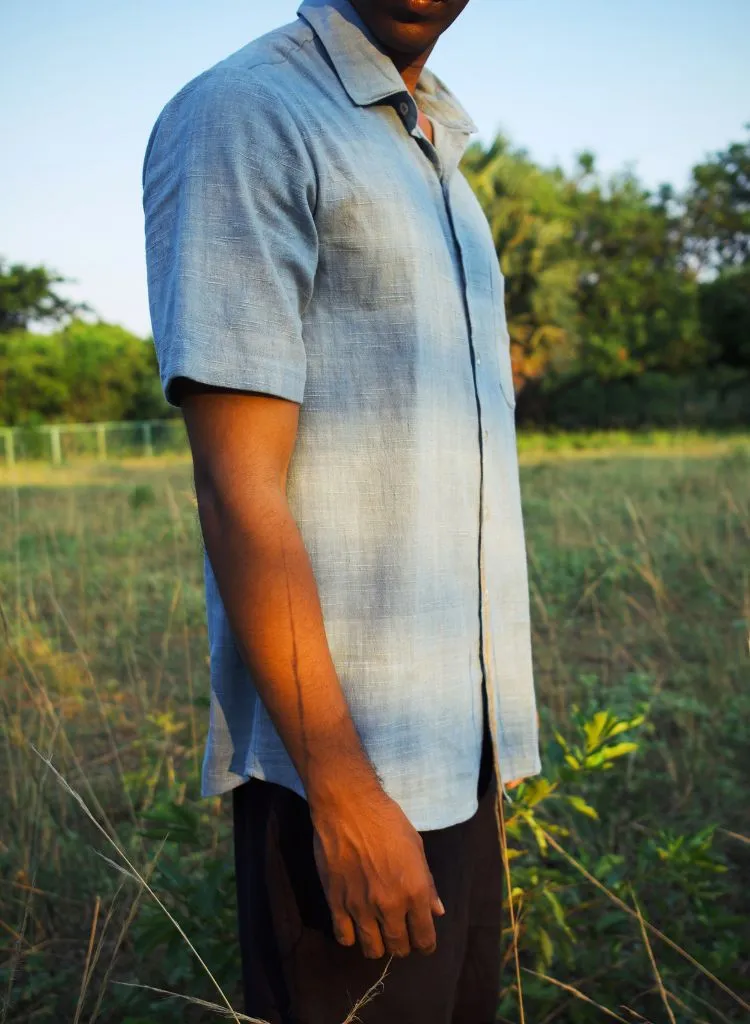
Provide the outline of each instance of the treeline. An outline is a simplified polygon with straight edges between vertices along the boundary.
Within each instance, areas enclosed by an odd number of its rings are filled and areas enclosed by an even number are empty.
[[[161,393],[153,344],[116,325],[82,319],[90,312],[85,305],[72,303],[60,296],[55,287],[63,281],[43,267],[5,266],[0,261],[0,423],[9,426],[33,426],[48,422],[90,422],[155,419],[173,414]],[[52,333],[34,333],[28,329],[34,324],[54,326]]]
[[[501,137],[488,148],[473,146],[465,160],[465,170],[487,214],[506,281],[506,295],[520,422],[544,427],[587,428],[666,426],[726,427],[750,423],[750,140],[733,144],[693,169],[689,187],[682,196],[666,185],[651,193],[631,171],[603,179],[591,154],[581,154],[573,174],[541,168]]]
[[[631,171],[603,178],[591,154],[581,154],[573,173],[541,167],[501,136],[488,147],[474,145],[462,165],[487,215],[506,282],[506,297],[520,423],[547,428],[731,427],[750,424],[750,140],[732,144],[693,169],[689,186],[682,195],[667,185],[650,192]],[[10,425],[48,421],[156,418],[172,414],[160,393],[152,343],[115,326],[85,320],[88,311],[63,299],[56,290],[61,281],[44,268],[0,265],[0,422]],[[30,334],[30,326],[43,323],[58,327],[53,334]]]

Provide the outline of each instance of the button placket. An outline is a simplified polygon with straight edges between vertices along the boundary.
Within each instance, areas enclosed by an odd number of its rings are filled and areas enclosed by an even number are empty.
[[[483,686],[487,696],[491,734],[493,738],[493,756],[500,785],[505,792],[499,773],[499,749],[497,731],[497,699],[493,669],[491,643],[488,633],[490,626],[488,587],[485,578],[485,521],[489,519],[489,511],[486,506],[485,495],[485,474],[486,454],[483,443],[488,437],[482,405],[479,368],[482,362],[475,345],[475,318],[471,307],[466,258],[456,226],[450,200],[450,183],[447,178],[443,183],[443,195],[462,273],[464,293],[464,306],[468,329],[469,351],[472,367],[478,424],[478,439],[480,462],[479,523],[478,578],[480,633],[480,659],[483,671]]]

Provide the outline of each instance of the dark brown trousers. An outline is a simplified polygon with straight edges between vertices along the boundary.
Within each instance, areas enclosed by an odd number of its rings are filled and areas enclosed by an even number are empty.
[[[388,961],[366,959],[358,947],[342,947],[334,940],[330,914],[313,859],[312,827],[307,803],[294,792],[272,783],[252,779],[233,791],[240,947],[247,1014],[272,1024],[343,1024],[356,1002],[378,981]],[[422,833],[427,859],[447,914],[436,920],[437,950],[428,957],[414,952],[404,959],[393,958],[379,993],[356,1014],[361,1024],[491,1024],[495,1021],[499,990],[502,895],[502,866],[494,808],[496,786],[486,737],[478,786],[480,806],[473,818],[454,826]]]

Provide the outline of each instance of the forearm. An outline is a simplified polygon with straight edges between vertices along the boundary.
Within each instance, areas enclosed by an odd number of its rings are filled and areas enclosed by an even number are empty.
[[[377,778],[363,750],[342,691],[328,645],[318,591],[309,557],[282,489],[274,484],[246,484],[237,494],[220,496],[209,484],[197,488],[200,520],[206,547],[228,617],[243,658],[250,669],[256,687],[303,782],[311,805],[343,802],[348,794],[367,792],[380,787]]]

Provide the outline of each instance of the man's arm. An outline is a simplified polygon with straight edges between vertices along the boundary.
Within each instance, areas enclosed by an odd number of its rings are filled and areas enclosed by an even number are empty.
[[[315,831],[315,855],[339,942],[351,946],[358,937],[366,956],[406,955],[412,947],[428,953],[436,946],[433,914],[443,913],[425,857],[421,839],[396,803],[384,792],[360,743],[333,664],[312,565],[286,499],[287,470],[296,439],[299,404],[273,396],[206,387],[181,379],[181,405],[191,445],[200,522],[207,551],[232,630],[261,697],[305,786]]]

